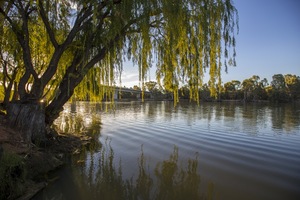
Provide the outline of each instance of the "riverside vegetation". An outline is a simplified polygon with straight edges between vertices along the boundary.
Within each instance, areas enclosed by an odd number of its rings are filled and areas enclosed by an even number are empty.
[[[300,78],[298,75],[286,74],[274,74],[270,82],[265,78],[261,79],[259,75],[254,75],[251,77],[241,81],[237,80],[233,80],[225,83],[219,86],[216,96],[216,99],[212,97],[208,84],[204,84],[198,89],[199,100],[204,101],[227,100],[242,101],[246,102],[265,101],[284,103],[300,100]],[[152,98],[157,99],[172,99],[172,94],[168,92],[155,81],[150,81],[145,83],[145,87],[147,91],[151,92]],[[179,87],[178,92],[179,99],[190,99],[191,96],[190,87],[189,85],[184,85],[181,87]],[[125,93],[121,93],[121,98],[136,98],[135,94]],[[135,85],[132,89],[141,90],[141,88]],[[149,94],[146,98],[150,98]]]
[[[176,104],[178,99],[178,87],[180,83],[189,83],[192,99],[199,100],[198,89],[201,86],[205,70],[209,70],[210,83],[209,87],[212,96],[216,96],[216,87],[221,84],[221,60],[224,61],[224,70],[227,71],[227,66],[234,65],[236,54],[235,50],[236,42],[235,36],[238,32],[238,16],[236,8],[230,0],[207,1],[199,0],[176,1],[156,0],[151,1],[139,0],[28,0],[0,0],[0,54],[1,110],[7,115],[5,125],[15,129],[18,140],[9,138],[0,144],[12,142],[15,146],[24,145],[29,147],[22,156],[28,158],[27,153],[33,151],[47,153],[49,146],[55,144],[53,151],[67,145],[68,141],[60,142],[63,137],[57,135],[52,129],[53,122],[59,117],[64,105],[72,98],[81,99],[88,97],[92,100],[100,101],[105,98],[113,101],[113,88],[120,79],[123,69],[123,60],[131,60],[138,65],[139,78],[143,89],[147,78],[148,71],[152,65],[155,57],[157,72],[157,80],[167,91],[173,93]],[[28,169],[28,174],[34,173],[34,169]],[[0,133],[4,137],[8,134]]]
[[[23,138],[20,131],[9,128],[4,117],[0,115],[0,193],[0,199],[30,199],[39,191],[47,185],[47,182],[52,181],[46,176],[52,171],[61,167],[69,156],[75,153],[79,153],[83,146],[87,146],[91,143],[91,138],[83,135],[78,136],[62,134],[58,134],[46,143],[41,143],[37,144],[29,143]]]
[[[191,100],[200,101],[199,90],[205,86],[211,96],[219,98],[219,92],[221,88],[221,70],[227,71],[229,65],[235,65],[236,48],[236,35],[239,29],[238,24],[238,13],[231,0],[206,1],[200,0],[175,1],[171,3],[165,0],[146,1],[142,0],[111,0],[107,1],[93,0],[51,0],[47,1],[27,0],[1,0],[0,5],[0,51],[1,113],[6,113],[6,118],[1,118],[1,128],[2,146],[1,161],[10,165],[4,164],[2,170],[6,172],[11,171],[12,176],[19,174],[18,182],[23,182],[23,177],[29,177],[38,171],[28,167],[35,160],[42,160],[46,157],[61,161],[60,151],[74,151],[73,141],[81,141],[78,137],[66,137],[58,135],[51,128],[54,121],[63,109],[64,104],[72,98],[83,99],[87,97],[91,100],[100,101],[105,98],[113,101],[113,91],[110,86],[114,86],[119,81],[122,74],[124,60],[131,60],[138,65],[139,77],[143,90],[147,79],[147,73],[155,58],[157,70],[156,77],[159,85],[172,94],[175,104],[179,101],[179,86],[187,83],[189,91],[188,95]],[[17,154],[14,160],[7,160],[8,146],[21,148]],[[203,81],[204,71],[209,71],[209,82],[206,87]],[[3,190],[8,191],[12,188],[10,183],[4,183]],[[11,198],[18,193],[13,192],[7,192],[4,197]],[[23,171],[15,174],[14,169]],[[41,158],[29,160],[34,156]],[[246,92],[246,98],[251,93]]]

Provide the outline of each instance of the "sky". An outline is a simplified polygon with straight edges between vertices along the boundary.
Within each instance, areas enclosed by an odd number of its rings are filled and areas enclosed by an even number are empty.
[[[237,48],[236,46],[237,55],[236,59],[237,63],[236,67],[228,67],[228,74],[222,69],[222,82],[225,83],[234,80],[242,81],[254,75],[258,75],[262,79],[266,77],[270,84],[273,74],[294,74],[300,77],[300,0],[232,0],[238,11],[239,19],[239,33],[236,37],[237,41]],[[131,87],[134,85],[139,85],[138,76],[138,67],[127,61],[124,65],[124,71],[122,75],[122,86]],[[149,79],[155,81],[155,66],[149,71]],[[204,81],[208,82],[208,76],[206,76]]]

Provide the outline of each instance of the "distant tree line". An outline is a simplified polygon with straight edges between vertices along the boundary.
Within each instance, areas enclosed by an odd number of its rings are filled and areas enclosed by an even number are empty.
[[[254,75],[251,77],[242,81],[237,80],[233,80],[225,83],[219,87],[219,90],[217,90],[217,98],[212,97],[208,84],[206,83],[201,86],[198,91],[201,101],[232,100],[250,102],[257,101],[286,102],[290,102],[300,100],[300,77],[296,75],[288,74],[284,75],[280,74],[274,74],[270,83],[266,78],[261,79],[258,75]],[[174,99],[173,93],[169,92],[161,85],[154,81],[149,81],[144,84],[144,89],[136,85],[130,88],[136,90],[145,90],[151,92],[151,94],[145,94],[144,97],[146,99],[152,98],[158,100],[168,99],[170,100]],[[178,90],[179,99],[191,99],[191,95],[189,85],[182,85]],[[138,99],[137,95],[133,93],[125,92],[121,92],[120,98],[125,99]],[[79,100],[93,100],[88,96],[86,96],[81,98],[77,96],[76,99]],[[0,87],[0,91],[4,89]],[[3,90],[1,93],[4,94]],[[1,94],[0,97],[1,100]]]
[[[300,100],[300,77],[296,75],[288,74],[284,75],[280,74],[274,74],[270,83],[266,78],[261,79],[258,75],[254,75],[251,77],[242,81],[237,80],[233,80],[225,83],[221,86],[217,92],[217,99],[211,97],[209,86],[208,84],[204,84],[199,90],[199,94],[201,101],[228,100],[237,100],[249,102],[254,101],[260,101],[283,102],[288,102]],[[150,81],[145,84],[145,89],[153,93],[153,97],[157,99],[164,98],[172,98],[172,95],[168,93],[158,84],[154,81]],[[190,89],[189,85],[185,85],[179,88],[179,99],[190,99]],[[134,89],[142,89],[137,86],[134,86]]]

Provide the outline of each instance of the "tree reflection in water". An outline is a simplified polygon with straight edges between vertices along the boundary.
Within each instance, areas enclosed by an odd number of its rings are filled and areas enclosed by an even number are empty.
[[[136,178],[125,179],[122,175],[122,164],[120,161],[118,166],[115,165],[115,161],[114,152],[110,145],[110,141],[106,140],[105,144],[101,147],[100,151],[90,155],[85,161],[78,166],[78,158],[73,158],[72,165],[72,175],[73,181],[76,186],[76,197],[80,199],[146,199],[213,199],[213,184],[208,185],[208,189],[204,194],[204,190],[200,185],[200,176],[198,173],[198,155],[193,159],[189,159],[185,167],[178,160],[178,148],[174,147],[173,151],[168,159],[158,163],[157,164],[151,176],[146,160],[142,149],[141,154],[138,159],[138,170]]]
[[[297,180],[299,161],[296,156],[299,148],[299,104],[282,104],[278,105],[255,103],[244,104],[236,102],[216,103],[203,103],[199,106],[192,104],[183,103],[174,108],[170,102],[123,103],[116,103],[116,109],[106,113],[102,111],[100,105],[87,102],[78,102],[74,105],[67,104],[64,111],[56,122],[57,128],[66,133],[79,134],[88,133],[98,141],[105,137],[113,138],[112,148],[109,141],[103,142],[103,147],[99,149],[99,145],[90,145],[93,149],[89,149],[81,158],[74,157],[72,166],[59,173],[62,179],[46,189],[47,193],[43,199],[211,199],[215,199],[221,196],[227,199],[282,199],[295,193],[293,180]],[[201,152],[201,164],[196,156],[189,160],[184,158],[192,152]],[[136,145],[145,144],[145,152],[141,151],[140,156]],[[175,147],[170,156],[169,151],[173,144],[178,146],[181,150],[180,155]],[[216,184],[217,197],[213,184],[205,185],[210,177]],[[119,156],[124,160],[118,164]],[[168,159],[161,159],[156,163],[161,156]],[[137,157],[139,162],[134,163]]]

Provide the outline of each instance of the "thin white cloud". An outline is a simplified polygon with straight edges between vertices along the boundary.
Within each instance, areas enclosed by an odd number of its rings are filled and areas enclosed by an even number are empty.
[[[135,86],[133,85],[138,85],[139,87],[139,76],[138,72],[122,72],[121,77],[121,85],[123,86],[130,87],[128,88]]]

